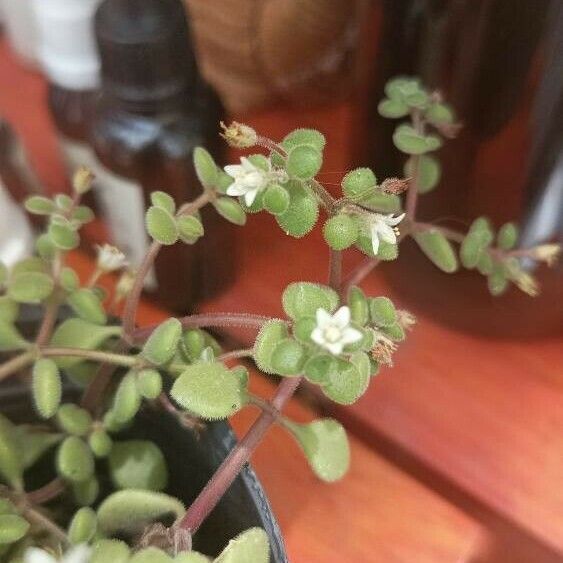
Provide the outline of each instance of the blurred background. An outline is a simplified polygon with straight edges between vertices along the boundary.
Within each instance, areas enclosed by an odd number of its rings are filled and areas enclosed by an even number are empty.
[[[76,253],[87,261],[92,244],[111,241],[126,251],[132,264],[138,263],[148,245],[143,225],[148,193],[159,188],[182,202],[199,193],[190,158],[195,146],[204,145],[225,165],[241,155],[224,147],[219,135],[219,121],[241,120],[275,141],[297,126],[317,128],[327,136],[326,158],[319,179],[335,194],[347,169],[369,165],[380,179],[402,174],[403,159],[390,140],[394,126],[376,113],[386,80],[397,75],[419,75],[428,87],[439,90],[455,108],[463,129],[439,153],[444,172],[438,189],[420,199],[420,218],[465,231],[476,216],[487,215],[497,227],[512,219],[521,223],[521,246],[563,239],[563,4],[556,0],[83,0],[0,0],[0,259],[11,264],[32,251],[33,222],[19,204],[31,193],[70,190],[69,179],[80,164],[90,166],[98,177],[89,202],[99,219],[87,227],[87,245]],[[364,283],[368,292],[392,296],[420,321],[393,368],[382,373],[363,399],[345,411],[305,395],[309,407],[339,417],[354,434],[354,469],[344,482],[330,489],[285,477],[279,480],[266,445],[255,461],[283,528],[292,561],[421,562],[563,562],[563,272],[561,266],[536,272],[543,290],[534,300],[514,289],[492,299],[482,278],[468,271],[449,276],[436,269],[407,240],[397,261],[383,266]],[[246,228],[235,231],[209,211],[203,244],[165,248],[145,289],[152,306],[180,313],[195,310],[228,310],[280,315],[279,292],[292,280],[325,281],[326,248],[316,230],[300,243],[281,237],[270,216],[252,215]],[[244,343],[251,335],[232,331],[221,336]],[[359,263],[359,256],[346,257],[347,269]]]

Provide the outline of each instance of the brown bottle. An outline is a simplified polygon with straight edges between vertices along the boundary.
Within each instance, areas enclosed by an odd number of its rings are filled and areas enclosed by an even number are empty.
[[[99,162],[96,168],[98,191],[115,244],[127,253],[133,266],[139,265],[150,242],[145,230],[144,218],[152,190],[162,190],[170,194],[179,205],[196,197],[202,192],[192,164],[193,149],[199,145],[208,145],[212,130],[216,139],[220,116],[218,106],[201,83],[192,53],[185,13],[180,0],[104,0],[95,17],[95,31],[101,58],[102,80],[102,94],[96,108],[91,133],[91,142]],[[216,214],[205,210],[204,219],[206,234],[203,240],[193,246],[181,244],[163,248],[146,283],[146,289],[154,294],[162,304],[175,311],[184,313],[193,309],[197,300],[211,295],[231,279],[232,261],[221,256],[218,249],[225,246],[227,238],[226,225]]]

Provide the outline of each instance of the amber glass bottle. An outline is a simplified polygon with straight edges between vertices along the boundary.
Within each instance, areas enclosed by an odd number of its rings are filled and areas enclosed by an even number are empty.
[[[201,192],[192,163],[192,150],[199,145],[209,146],[210,140],[217,137],[220,108],[199,77],[192,50],[184,9],[180,0],[105,0],[98,10],[95,21],[95,32],[101,58],[102,80],[102,94],[96,107],[91,133],[91,142],[99,162],[95,170],[105,216],[115,243],[127,253],[133,266],[138,265],[149,243],[144,227],[144,217],[150,194],[154,190],[167,191],[179,204],[193,199]],[[225,225],[214,213],[206,212],[204,219],[206,234],[202,243],[190,246],[180,244],[163,248],[147,281],[146,287],[162,304],[177,312],[191,311],[197,301],[214,293],[230,279],[231,261],[210,250],[221,246],[228,236]]]

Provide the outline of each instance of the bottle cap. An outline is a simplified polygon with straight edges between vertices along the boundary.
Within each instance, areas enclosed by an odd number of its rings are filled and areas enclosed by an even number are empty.
[[[33,0],[33,6],[36,17],[39,36],[39,57],[49,80],[58,86],[72,90],[93,90],[98,88],[100,65],[93,30],[93,19],[95,11],[101,0]]]
[[[101,58],[103,93],[124,102],[141,107],[185,96],[186,90],[193,88],[197,76],[194,57],[191,51],[188,27],[184,8],[181,0],[104,0],[95,17],[95,32]]]

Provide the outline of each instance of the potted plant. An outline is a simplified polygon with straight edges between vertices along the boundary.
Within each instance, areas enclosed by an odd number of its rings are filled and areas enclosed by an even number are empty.
[[[397,258],[400,241],[412,236],[425,255],[442,271],[453,274],[461,264],[486,276],[491,293],[500,294],[511,281],[531,296],[537,292],[536,283],[519,259],[553,262],[560,248],[551,244],[517,250],[517,228],[506,224],[495,234],[488,220],[479,217],[465,234],[417,220],[417,197],[439,183],[440,165],[432,153],[458,129],[452,111],[436,93],[428,93],[416,79],[400,78],[388,82],[379,113],[390,118],[411,118],[397,126],[392,140],[407,157],[406,178],[391,178],[379,183],[367,167],[350,171],[342,180],[342,195],[336,199],[315,178],[321,167],[325,139],[318,130],[296,129],[278,143],[239,123],[224,127],[223,136],[230,145],[243,149],[262,146],[267,154],[250,154],[221,171],[204,148],[194,151],[195,168],[204,190],[196,200],[178,206],[165,192],[155,192],[146,215],[147,230],[153,242],[135,275],[125,269],[111,297],[96,285],[101,276],[125,267],[125,257],[111,246],[99,249],[97,265],[86,285],[65,262],[65,254],[79,245],[79,227],[92,219],[92,212],[79,201],[94,180],[86,169],[75,175],[73,196],[31,197],[25,204],[30,213],[46,216],[47,230],[36,239],[37,255],[0,272],[0,347],[6,358],[0,369],[0,380],[18,377],[28,383],[34,415],[17,389],[4,399],[0,421],[0,550],[5,561],[34,563],[163,562],[214,562],[260,563],[285,558],[270,517],[261,517],[268,534],[255,526],[233,538],[219,555],[216,546],[201,541],[199,530],[242,471],[270,426],[279,423],[297,440],[317,477],[328,482],[339,480],[349,467],[349,449],[344,427],[329,417],[303,425],[284,417],[283,407],[305,380],[336,403],[349,405],[361,397],[381,367],[391,365],[398,346],[416,320],[385,296],[367,296],[358,286],[377,264]],[[248,213],[270,212],[286,235],[302,238],[317,224],[321,210],[326,216],[322,230],[330,252],[328,284],[290,283],[281,296],[285,317],[279,319],[242,313],[189,315],[144,328],[136,327],[136,312],[145,279],[162,245],[193,244],[205,234],[198,210],[210,204],[227,220],[242,226]],[[208,436],[225,431],[210,421],[224,420],[249,404],[261,408],[261,415],[237,444],[228,435],[226,447]],[[241,325],[257,329],[253,349],[223,351],[207,329]],[[200,432],[199,450],[210,450],[215,472],[194,499],[184,491],[193,474],[191,451],[199,449],[192,432]],[[281,378],[271,402],[248,391],[249,373],[241,358],[253,359],[259,371]],[[366,254],[366,261],[343,278],[342,251],[353,247]],[[31,335],[20,321],[28,304],[42,306],[42,318]],[[230,525],[227,515],[212,527],[217,538]],[[244,513],[252,507],[238,503],[238,522],[253,522]],[[115,320],[110,313],[120,300],[125,302],[121,321]],[[178,430],[178,423],[191,427],[191,434]],[[406,192],[404,212],[401,193]]]

